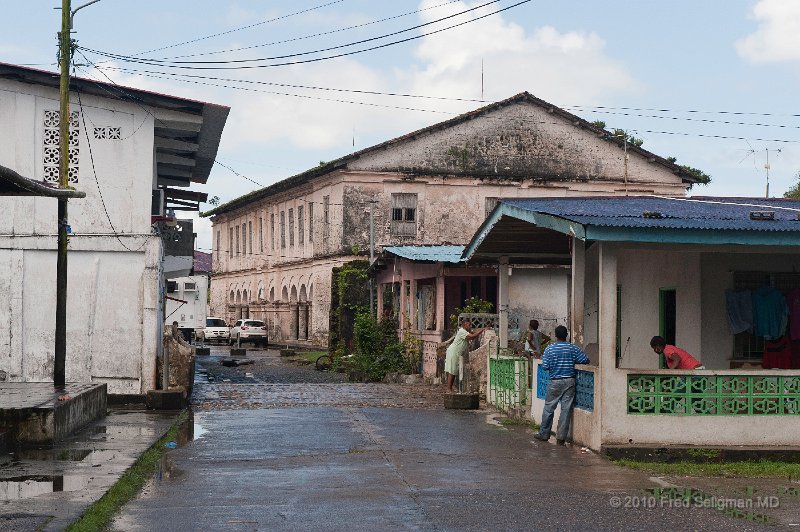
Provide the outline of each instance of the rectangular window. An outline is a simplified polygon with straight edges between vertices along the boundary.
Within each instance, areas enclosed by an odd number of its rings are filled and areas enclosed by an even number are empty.
[[[323,231],[323,238],[326,239],[329,237],[330,231],[330,215],[329,211],[330,201],[330,196],[323,196],[323,220],[324,224]]]
[[[221,239],[221,231],[219,230],[217,230],[216,235],[216,252],[219,252],[221,243],[220,241]]]
[[[413,193],[396,193],[392,195],[392,211],[391,234],[397,236],[416,236],[417,202],[417,194]]]
[[[313,220],[313,212],[314,203],[309,201],[308,208],[308,215],[309,237],[308,239],[309,243],[313,243],[313,227],[314,229]]]
[[[249,253],[252,254],[253,252],[253,238],[252,223],[250,220],[248,223],[248,235],[249,249]]]
[[[275,243],[275,217],[274,213],[270,213],[270,225],[271,237],[270,235],[271,248],[274,252],[276,246]]]
[[[263,242],[263,217],[259,217],[259,240],[260,244],[259,245],[260,253],[263,253],[264,249]]]
[[[236,254],[238,255],[240,252],[240,229],[237,223],[236,230]]]
[[[285,215],[285,211],[280,211],[280,229],[281,249],[286,248],[286,234]]]
[[[241,252],[243,255],[247,253],[247,226],[246,222],[242,223],[241,230],[241,235],[242,243]]]
[[[297,207],[298,235],[298,244],[304,244],[304,207],[301,205]]]
[[[229,236],[228,249],[228,255],[232,257],[234,246],[234,228],[231,227],[229,230],[230,234]]]
[[[294,245],[294,208],[288,209],[289,233],[289,243],[290,247]]]

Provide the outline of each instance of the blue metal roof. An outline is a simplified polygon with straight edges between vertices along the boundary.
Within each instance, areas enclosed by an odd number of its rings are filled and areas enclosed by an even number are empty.
[[[502,203],[533,213],[549,214],[587,226],[613,227],[752,231],[800,231],[800,200],[753,198],[702,197],[686,198],[670,198],[650,196],[636,197],[566,198],[536,199],[502,199]],[[774,220],[754,220],[749,216],[752,211],[774,211]]]
[[[443,245],[439,246],[387,246],[383,248],[384,252],[390,253],[399,257],[414,261],[439,262],[457,263],[462,261],[461,256],[465,248],[464,246],[450,245]]]
[[[800,200],[769,198],[698,197],[684,198],[672,198],[657,196],[630,196],[626,197],[590,197],[502,199],[480,227],[466,248],[463,257],[469,259],[489,248],[493,249],[492,253],[512,254],[519,251],[519,241],[516,249],[502,242],[538,238],[527,230],[503,220],[515,220],[526,222],[537,231],[547,230],[589,241],[672,243],[677,244],[712,244],[800,246]],[[753,219],[757,211],[768,211],[774,219]]]

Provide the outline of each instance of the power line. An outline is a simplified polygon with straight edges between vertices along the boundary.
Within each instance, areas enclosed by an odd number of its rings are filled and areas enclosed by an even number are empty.
[[[176,68],[192,70],[233,70],[265,68],[311,63],[339,58],[376,50],[411,41],[452,29],[492,16],[527,3],[533,0],[522,0],[512,5],[484,15],[478,16],[472,19],[436,30],[391,42],[359,50],[322,57],[310,59],[258,65],[218,66],[200,66],[166,65],[172,68]],[[119,56],[85,48],[77,47],[85,51],[114,59],[153,66],[162,66],[158,64],[148,60],[143,60],[131,57]],[[291,54],[291,56],[305,55],[311,51],[300,54]]]
[[[431,10],[444,6],[459,2],[462,0],[449,0],[449,1],[429,7],[407,12],[397,15],[337,29],[283,40],[236,48],[214,51],[180,55],[169,57],[161,58],[162,60],[177,59],[189,57],[195,57],[234,52],[266,47],[298,41],[333,34],[364,27],[380,23]]]
[[[182,78],[198,79],[260,85],[338,92],[411,98],[479,103],[487,103],[486,100],[466,98],[424,95],[405,93],[398,93],[369,90],[336,88],[261,81],[257,80],[247,80],[210,76],[204,76],[188,74],[135,69],[120,67],[106,66],[99,62],[92,65],[99,70],[105,69],[160,79],[171,79],[166,77],[157,77],[157,75],[174,77],[181,76],[175,81],[187,81]],[[236,89],[237,87],[222,86]]]
[[[412,107],[404,107],[391,105],[330,98],[273,91],[268,91],[247,87],[240,87],[179,78],[175,80],[181,82],[254,92],[305,99],[366,106],[402,110],[407,110],[438,114],[446,114],[452,116],[459,116],[459,113]],[[800,143],[800,140],[788,139],[777,139],[755,138],[731,135],[722,135],[666,131],[643,129],[637,129],[638,132],[662,135],[681,136],[693,136],[726,140],[750,140],[762,142]],[[525,119],[517,119],[518,122],[532,124],[541,124],[564,125],[563,122],[547,121],[540,121]],[[152,75],[138,74],[147,77],[162,79],[170,79]],[[103,73],[102,69],[97,69],[109,80],[108,76]],[[496,119],[492,117],[484,117],[488,119]],[[506,120],[503,118],[495,118],[499,120]]]
[[[187,44],[193,43],[228,34],[240,31],[261,25],[281,20],[323,8],[335,4],[343,2],[345,0],[335,0],[324,4],[315,6],[310,8],[285,15],[262,21],[245,26],[194,39],[150,50],[139,52],[133,55],[140,55],[177,47]]]
[[[345,48],[394,36],[427,26],[465,14],[498,2],[501,0],[491,0],[484,4],[471,8],[428,22],[393,32],[340,45],[309,51],[268,57],[247,59],[229,60],[195,61],[174,61],[149,58],[138,58],[117,54],[106,53],[90,49],[86,50],[115,59],[122,60],[136,60],[133,62],[142,62],[146,61],[158,64],[164,64],[171,66],[185,64],[231,64],[270,61],[314,54]]]
[[[486,100],[466,98],[436,96],[368,90],[336,88],[261,81],[177,73],[103,66],[95,63],[97,70],[106,69],[157,79],[173,80],[188,83],[202,84],[237,90],[247,90],[246,88],[220,84],[197,83],[190,80],[198,79],[255,85],[271,86],[346,93],[447,101],[478,103],[487,103]],[[714,123],[753,127],[767,127],[800,129],[800,126],[793,125],[744,122],[725,120],[672,116],[650,115],[608,110],[594,110],[598,109],[613,109],[606,107],[595,107],[579,105],[560,106],[565,109],[582,109],[592,113],[670,120],[678,120],[705,123]],[[298,96],[284,93],[266,92],[271,94],[293,96]],[[343,102],[360,104],[363,102]],[[438,112],[429,110],[420,110],[428,112]],[[741,114],[757,114],[755,113],[737,113]],[[727,112],[718,112],[723,115]],[[708,113],[714,112],[698,111]]]

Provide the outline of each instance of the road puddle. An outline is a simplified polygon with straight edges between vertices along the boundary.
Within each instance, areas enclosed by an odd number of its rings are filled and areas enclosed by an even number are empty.
[[[85,489],[89,485],[90,477],[83,475],[28,475],[8,478],[0,480],[0,501],[8,501],[28,499],[55,492],[76,491]]]
[[[764,524],[775,524],[774,519],[756,510],[763,509],[777,508],[778,502],[776,497],[730,497],[713,495],[697,489],[680,487],[660,487],[647,490],[648,495],[652,498],[653,507],[696,508],[703,508],[717,510],[726,516]],[[649,503],[651,499],[642,499]]]

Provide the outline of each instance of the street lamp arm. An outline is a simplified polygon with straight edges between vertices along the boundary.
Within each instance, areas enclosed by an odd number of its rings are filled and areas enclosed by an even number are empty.
[[[74,28],[73,27],[73,19],[76,12],[95,3],[101,1],[99,0],[92,0],[72,10],[70,14],[70,29]]]

